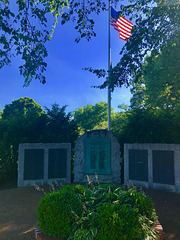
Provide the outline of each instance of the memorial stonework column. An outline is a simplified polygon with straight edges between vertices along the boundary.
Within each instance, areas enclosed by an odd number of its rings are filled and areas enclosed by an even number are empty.
[[[121,183],[121,165],[120,150],[120,146],[116,138],[110,131],[106,130],[92,130],[94,131],[89,131],[85,133],[78,139],[75,148],[75,152],[74,175],[74,182],[87,182],[87,175],[91,180],[95,180],[96,177],[98,177],[98,181],[102,183]]]

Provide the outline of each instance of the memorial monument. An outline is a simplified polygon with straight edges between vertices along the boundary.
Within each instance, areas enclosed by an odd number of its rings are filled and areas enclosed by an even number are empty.
[[[89,131],[83,134],[77,141],[75,148],[75,152],[74,175],[74,182],[87,182],[87,174],[91,180],[95,180],[96,176],[98,176],[98,181],[101,183],[121,183],[121,165],[120,150],[120,146],[116,138],[110,131],[106,130],[92,130],[94,131]]]

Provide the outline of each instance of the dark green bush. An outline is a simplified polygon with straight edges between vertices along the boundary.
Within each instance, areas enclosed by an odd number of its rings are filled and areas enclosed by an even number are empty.
[[[71,231],[71,227],[72,225],[75,221],[76,220],[82,216],[83,208],[82,204],[74,190],[74,188],[69,186],[64,186],[61,190],[47,194],[45,196],[41,201],[39,206],[37,210],[38,218],[37,216],[38,221],[38,225],[42,231],[46,234],[50,236],[66,239],[69,235]]]
[[[97,217],[96,222],[98,229],[97,235],[96,238],[98,240],[120,240],[118,239],[125,240],[134,240],[141,239],[141,238],[143,234],[142,230],[141,225],[138,220],[138,209],[132,208],[128,205],[123,204],[122,206],[118,203],[113,204],[109,203],[105,204],[104,204],[97,208],[97,213],[98,213]]]

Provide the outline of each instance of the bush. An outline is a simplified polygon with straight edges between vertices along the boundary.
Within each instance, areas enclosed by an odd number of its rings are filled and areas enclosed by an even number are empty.
[[[144,192],[138,191],[134,188],[130,188],[129,190],[125,191],[123,191],[119,194],[118,199],[121,204],[126,204],[137,209],[138,209],[139,214],[143,215],[141,216],[147,216],[145,217],[149,219],[154,222],[157,220],[157,219],[155,211],[152,200],[143,193]]]
[[[86,189],[87,188],[83,185],[75,185],[73,186],[76,193],[83,194]]]
[[[157,219],[154,207],[152,201],[141,192],[133,188],[124,191],[122,187],[114,184],[104,184],[102,185],[94,186],[90,185],[90,187],[81,185],[69,186],[63,186],[61,190],[47,194],[45,196],[42,200],[38,208],[38,216],[39,226],[42,231],[48,235],[63,239],[74,240],[120,240],[144,240],[146,239],[157,240],[157,233],[152,229]]]
[[[97,208],[97,214],[96,225],[98,228],[96,239],[99,240],[106,240],[110,239],[114,240],[118,239],[125,240],[136,240],[153,239],[157,239],[157,235],[153,228],[154,225],[157,220],[157,217],[151,199],[146,196],[141,192],[136,190],[134,187],[126,191],[116,189],[115,191],[117,195],[116,201],[112,201],[108,203],[102,205]]]
[[[149,239],[153,240],[157,239],[157,234],[152,228],[157,220],[157,218],[153,204],[151,200],[142,193],[133,188],[126,191],[120,186],[109,184],[102,185],[96,186],[90,189],[88,187],[80,197],[84,205],[84,209],[83,216],[79,221],[75,223],[74,232],[74,240],[95,240],[93,239],[100,240],[120,240],[142,240]]]
[[[38,218],[37,216],[38,221],[38,225],[43,232],[49,236],[57,237],[59,238],[66,239],[69,235],[71,231],[71,225],[74,223],[75,219],[80,218],[82,215],[83,209],[82,204],[74,190],[74,188],[69,186],[64,186],[61,190],[47,194],[45,196],[41,201],[39,206],[37,210]]]
[[[132,240],[143,239],[142,236],[143,235],[141,226],[138,220],[138,209],[132,208],[131,209],[130,205],[124,205],[126,204],[121,205],[118,203],[113,204],[109,203],[107,203],[97,208],[97,214],[98,212],[96,223],[98,227],[98,230],[96,238],[98,240],[107,240],[111,239],[116,240],[116,239],[127,240]]]

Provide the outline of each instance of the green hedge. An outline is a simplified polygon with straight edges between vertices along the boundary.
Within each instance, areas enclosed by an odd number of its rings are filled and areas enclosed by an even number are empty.
[[[44,198],[42,198],[42,199],[39,206],[37,210],[38,217],[37,217],[40,229],[46,234],[50,236],[57,237],[65,239],[70,235],[71,230],[71,226],[77,217],[79,217],[78,218],[82,216],[83,208],[81,203],[76,193],[75,193],[74,189],[68,186],[64,186],[60,191],[49,193],[51,194],[46,194]]]

